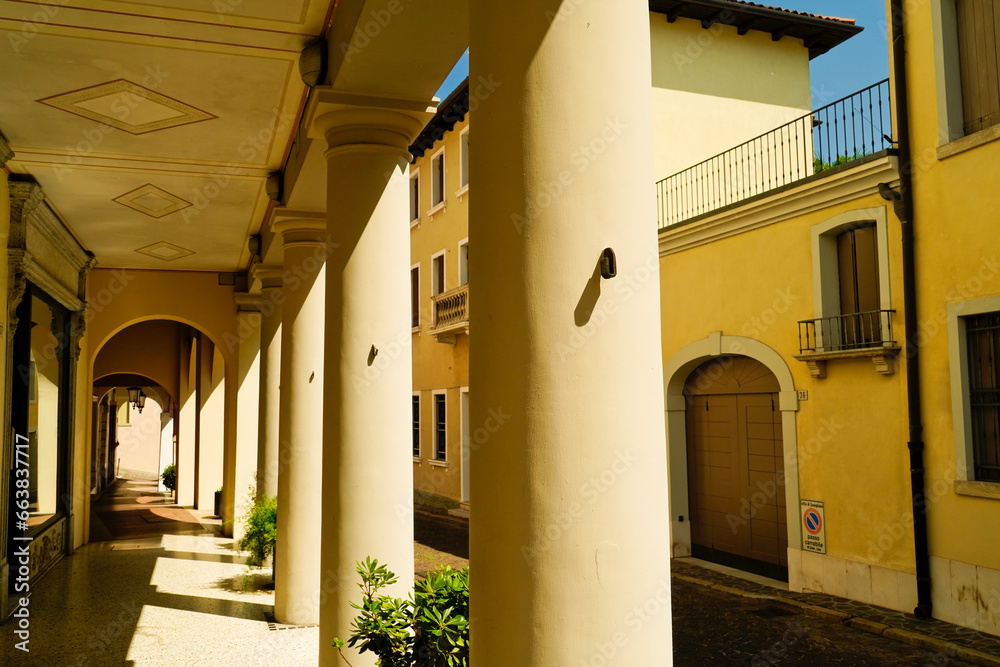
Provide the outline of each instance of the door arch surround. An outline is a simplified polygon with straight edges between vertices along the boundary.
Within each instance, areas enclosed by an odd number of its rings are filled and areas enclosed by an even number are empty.
[[[796,416],[799,406],[793,377],[787,364],[778,352],[758,340],[740,336],[727,336],[719,332],[714,332],[705,338],[691,343],[677,351],[664,366],[665,419],[666,423],[670,511],[671,515],[671,549],[673,557],[691,556],[691,531],[688,474],[686,402],[684,388],[690,374],[705,362],[721,356],[734,355],[749,357],[763,364],[776,377],[780,389],[778,393],[781,416],[785,474],[785,500],[787,509],[787,533],[790,552],[801,549],[801,532],[798,521],[799,489]],[[799,571],[798,560],[789,555],[789,581],[795,580]]]

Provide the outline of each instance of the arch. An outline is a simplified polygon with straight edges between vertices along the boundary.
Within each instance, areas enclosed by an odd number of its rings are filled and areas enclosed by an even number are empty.
[[[91,371],[97,355],[107,342],[117,333],[131,325],[150,320],[170,320],[189,325],[208,337],[222,352],[226,366],[237,367],[238,345],[230,344],[237,339],[237,307],[231,290],[218,286],[217,273],[199,272],[114,270],[97,268],[88,277],[88,306],[86,316]],[[196,300],[190,295],[199,295]]]
[[[760,341],[742,336],[727,336],[717,331],[702,339],[679,349],[664,366],[665,413],[666,423],[672,550],[674,557],[691,556],[691,533],[689,515],[689,505],[685,385],[690,374],[704,362],[725,355],[739,355],[752,358],[765,366],[778,381],[784,451],[788,541],[790,550],[799,548],[801,540],[798,517],[799,495],[798,452],[796,416],[799,407],[793,377],[787,364],[778,352]],[[794,566],[797,570],[797,561],[789,557],[789,576]]]

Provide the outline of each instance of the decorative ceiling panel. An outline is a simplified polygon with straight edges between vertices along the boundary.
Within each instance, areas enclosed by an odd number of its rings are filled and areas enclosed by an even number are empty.
[[[209,113],[124,79],[119,79],[102,84],[42,99],[37,101],[73,114],[137,135],[218,118]]]

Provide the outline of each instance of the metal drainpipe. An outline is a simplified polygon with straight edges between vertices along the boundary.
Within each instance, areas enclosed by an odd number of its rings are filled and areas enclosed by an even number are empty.
[[[900,199],[895,208],[901,223],[901,232],[905,341],[904,352],[907,363],[908,442],[911,483],[911,490],[918,603],[913,614],[922,619],[930,618],[932,613],[930,568],[927,527],[924,463],[924,443],[922,439],[922,422],[919,347],[917,340],[918,322],[916,305],[912,181],[912,168],[908,113],[907,76],[903,0],[891,0],[892,31],[900,181]]]

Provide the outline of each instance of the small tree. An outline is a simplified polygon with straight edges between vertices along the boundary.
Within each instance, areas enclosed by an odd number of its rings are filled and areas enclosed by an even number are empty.
[[[364,562],[358,562],[356,569],[361,578],[362,603],[351,605],[362,612],[353,621],[353,633],[346,644],[352,648],[360,644],[360,652],[374,652],[380,667],[467,667],[469,646],[468,607],[468,567],[457,571],[445,566],[417,582],[408,600],[378,594],[381,588],[396,583],[397,576],[375,560],[367,557]],[[336,639],[334,645],[350,666],[341,649],[345,646],[344,640]]]
[[[258,500],[251,486],[250,497],[250,503],[243,518],[246,525],[245,531],[237,545],[240,550],[250,552],[245,562],[251,568],[262,567],[267,558],[273,553],[276,539],[277,523],[277,497],[264,494]]]
[[[173,492],[176,488],[176,467],[173,463],[164,468],[160,476],[163,484],[169,491]]]

